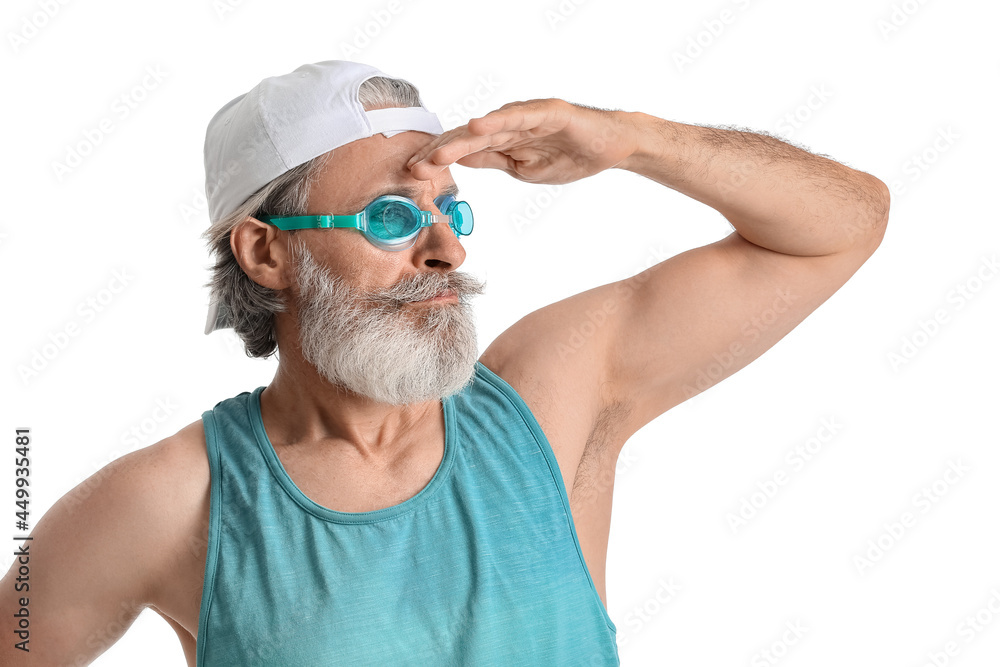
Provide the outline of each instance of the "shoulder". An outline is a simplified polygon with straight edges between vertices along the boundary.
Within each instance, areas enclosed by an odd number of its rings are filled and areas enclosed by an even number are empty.
[[[169,517],[174,511],[188,505],[186,499],[202,492],[210,479],[203,424],[199,420],[186,426],[174,434],[149,446],[131,452],[112,461],[82,484],[88,484],[111,500],[123,502],[131,500],[140,507],[156,505]]]
[[[524,316],[500,334],[481,355],[479,361],[513,387],[524,399],[531,409],[550,419],[556,419],[559,413],[576,422],[593,426],[609,408],[624,408],[623,394],[609,378],[610,352],[618,330],[610,313],[622,308],[619,285],[612,283],[577,294],[538,309]]]
[[[89,661],[116,641],[144,607],[159,606],[165,591],[179,588],[177,574],[201,555],[200,544],[188,541],[198,533],[206,509],[209,483],[207,457],[198,453],[199,441],[204,442],[198,422],[157,443],[117,458],[69,491],[44,513],[32,534],[32,612],[32,627],[42,643],[39,659],[50,665],[84,657]],[[0,597],[0,612],[14,608],[12,569],[5,578]],[[105,643],[93,641],[98,632],[106,637]],[[0,649],[0,665],[6,654]]]
[[[211,477],[204,430],[202,421],[198,420],[188,425],[173,435],[149,447],[142,461],[137,464],[140,470],[141,489],[138,485],[131,490],[143,496],[145,502],[155,503],[160,519],[160,525],[174,544],[184,542],[190,544],[207,529]]]
[[[479,361],[513,388],[529,407],[545,434],[561,468],[567,489],[571,489],[588,443],[595,444],[594,431],[600,431],[601,448],[616,458],[615,444],[622,445],[630,433],[627,419],[628,407],[607,377],[608,338],[614,327],[594,325],[586,313],[599,312],[612,294],[612,286],[606,286],[576,295],[529,313],[500,334],[481,355]],[[608,416],[612,413],[617,416],[609,422]]]
[[[134,492],[142,495],[141,503],[154,503],[156,507],[143,513],[156,513],[157,519],[154,523],[161,534],[161,544],[152,575],[150,600],[152,605],[162,614],[179,622],[194,636],[197,632],[198,609],[201,600],[203,575],[209,540],[211,475],[202,420],[198,420],[149,448],[139,478],[146,488]]]
[[[199,419],[159,442],[127,454],[110,463],[82,484],[92,483],[89,497],[79,504],[78,518],[101,528],[99,534],[115,527],[117,547],[142,563],[143,597],[147,604],[161,606],[172,585],[203,556],[208,522],[208,505],[210,493],[210,472],[202,423]]]
[[[203,422],[200,419],[186,426],[171,436],[162,440],[147,448],[145,453],[147,472],[154,480],[167,479],[174,485],[180,484],[182,490],[200,489],[203,484],[209,482],[209,466]]]
[[[202,424],[200,420],[185,427],[176,433],[154,444],[128,453],[110,462],[67,493],[60,502],[75,507],[80,507],[89,513],[100,513],[109,504],[128,512],[141,513],[158,508],[156,515],[168,518],[188,504],[185,499],[198,493],[209,480],[209,469]]]
[[[141,519],[148,528],[158,534],[157,542],[166,547],[185,539],[198,525],[202,510],[206,509],[210,488],[210,468],[206,450],[203,423],[199,419],[159,442],[128,454],[108,464],[107,501],[130,506],[136,519]]]

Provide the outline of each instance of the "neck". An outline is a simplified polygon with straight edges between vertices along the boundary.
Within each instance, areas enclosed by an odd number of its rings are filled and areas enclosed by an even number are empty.
[[[387,461],[398,457],[415,441],[415,434],[424,433],[442,418],[440,400],[403,405],[392,405],[381,403],[334,385],[318,374],[296,349],[280,355],[279,366],[274,378],[261,394],[262,421],[274,447],[297,445],[348,445],[365,459]]]

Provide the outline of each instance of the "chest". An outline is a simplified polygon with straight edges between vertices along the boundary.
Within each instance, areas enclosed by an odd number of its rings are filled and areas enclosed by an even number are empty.
[[[410,455],[392,467],[366,466],[359,462],[318,455],[306,449],[276,448],[275,452],[292,482],[310,499],[323,507],[344,512],[368,512],[397,505],[415,496],[429,484],[441,464],[444,452],[443,428],[427,447],[414,449]],[[608,468],[600,456],[586,455],[575,461],[569,454],[575,448],[572,439],[591,436],[541,416],[539,421],[551,444],[571,503],[571,512],[586,565],[600,597],[605,600],[604,567],[610,521],[610,502],[613,479],[604,471]],[[171,621],[182,642],[192,642],[197,638],[203,579],[205,574],[209,518],[207,510],[194,533],[188,538],[184,558],[173,577],[174,585],[158,611]],[[595,440],[588,451],[599,452],[604,449]]]
[[[282,465],[294,484],[311,500],[322,506],[336,511],[353,513],[374,511],[398,505],[415,496],[429,484],[438,470],[444,456],[444,436],[440,434],[437,438],[428,439],[424,447],[415,448],[405,458],[390,465],[367,465],[356,457],[311,456],[302,451],[276,450]]]

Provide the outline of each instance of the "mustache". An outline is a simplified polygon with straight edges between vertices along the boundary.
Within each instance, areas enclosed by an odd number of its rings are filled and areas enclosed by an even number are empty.
[[[365,300],[377,305],[398,306],[407,303],[429,299],[447,290],[453,291],[457,296],[460,303],[468,303],[472,297],[482,294],[485,289],[485,281],[481,281],[468,273],[454,271],[447,274],[432,272],[417,273],[401,280],[391,287],[372,291],[365,295]]]
[[[330,269],[319,266],[303,242],[293,240],[290,248],[292,261],[295,266],[296,282],[303,282],[303,270],[307,276],[318,272],[325,278],[328,288],[337,290],[346,298],[360,304],[365,302],[376,307],[401,308],[404,304],[431,298],[447,290],[453,291],[457,296],[460,305],[468,305],[471,298],[484,292],[486,283],[467,273],[455,271],[444,274],[434,271],[428,271],[412,274],[401,279],[395,284],[387,288],[377,288],[366,291],[348,285],[345,278],[334,274]]]

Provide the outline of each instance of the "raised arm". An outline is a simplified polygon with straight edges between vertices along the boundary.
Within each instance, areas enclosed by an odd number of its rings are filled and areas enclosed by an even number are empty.
[[[589,109],[558,100],[536,100],[511,104],[438,137],[410,160],[416,178],[429,178],[450,163],[500,169],[517,178],[538,183],[565,183],[611,167],[631,170],[717,209],[737,230],[720,241],[672,257],[631,278],[597,287],[531,313],[502,334],[484,355],[516,377],[545,385],[566,404],[585,406],[580,418],[595,422],[613,406],[615,418],[609,439],[621,446],[629,435],[662,413],[744,367],[788,333],[850,278],[881,243],[889,211],[889,189],[874,177],[764,135],[674,123],[644,114]],[[586,337],[572,335],[586,329]]]
[[[717,209],[737,231],[719,242],[688,251],[650,268],[627,292],[614,334],[608,337],[608,376],[636,405],[637,428],[663,412],[735,372],[766,351],[841,287],[872,254],[882,240],[888,219],[889,191],[879,179],[762,134],[673,123],[643,114],[631,114],[641,135],[638,149],[618,166],[642,175]]]

